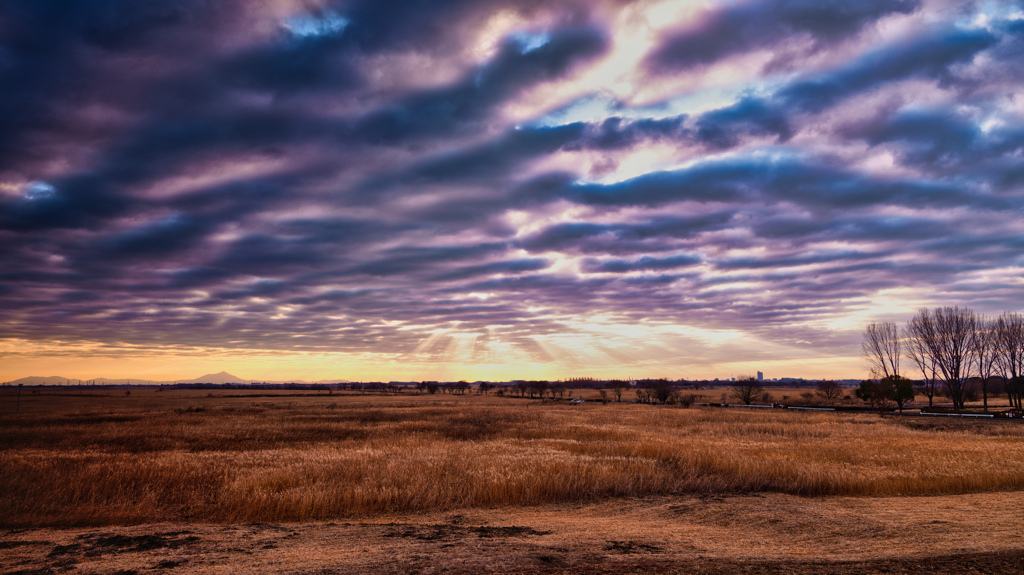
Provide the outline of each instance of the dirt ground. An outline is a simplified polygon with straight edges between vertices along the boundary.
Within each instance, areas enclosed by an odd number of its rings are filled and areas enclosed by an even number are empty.
[[[585,573],[608,574],[647,573],[936,573],[1020,573],[1024,564],[1024,492],[928,497],[880,498],[806,498],[776,494],[658,497],[524,508],[492,509],[381,518],[357,522],[241,525],[173,524],[6,531],[0,535],[0,572],[15,574],[73,573],[77,574],[182,573],[211,574],[264,573],[323,575],[349,573],[391,574],[476,573]]]

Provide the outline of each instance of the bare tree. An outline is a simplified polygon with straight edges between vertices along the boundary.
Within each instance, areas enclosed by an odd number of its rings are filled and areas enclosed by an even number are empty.
[[[557,382],[553,384],[551,389],[552,397],[557,395],[559,399],[564,399],[564,396],[567,390],[567,388],[563,382]]]
[[[988,384],[990,379],[995,376],[998,365],[997,323],[988,317],[978,316],[973,337],[973,345],[974,363],[978,375],[982,382],[983,400],[984,411],[988,412]]]
[[[527,391],[530,387],[529,383],[525,381],[517,381],[514,385],[515,391],[519,391],[520,397],[525,397]]]
[[[970,375],[974,344],[973,340],[978,317],[972,309],[957,307],[936,307],[933,311],[923,307],[911,321],[914,337],[920,338],[922,343],[934,359],[943,377],[946,394],[953,402],[954,409],[962,409],[964,405],[966,382]]]
[[[684,408],[688,408],[692,406],[695,402],[702,398],[700,395],[694,394],[684,394],[680,392],[678,397],[677,402],[680,406]]]
[[[762,401],[765,395],[765,391],[762,385],[753,376],[744,376],[738,378],[732,385],[732,393],[733,397],[747,405]]]
[[[663,403],[667,403],[673,394],[674,388],[668,380],[664,379],[659,379],[649,384],[649,388],[651,395],[651,399]]]
[[[626,382],[619,380],[612,380],[608,385],[612,392],[617,402],[621,402],[621,397],[624,390],[627,386]]]
[[[842,396],[843,392],[842,388],[836,381],[820,381],[817,385],[816,393],[820,398],[829,403],[835,402],[837,400]]]
[[[529,381],[529,389],[530,397],[533,398],[535,392],[542,400],[549,385],[549,381],[544,380]]]
[[[1007,391],[1010,398],[1011,405],[1019,409],[1022,408],[1022,396],[1024,392],[1022,378],[1024,374],[1024,316],[1018,313],[1006,312],[996,319],[995,338],[999,365],[1007,382]]]
[[[862,381],[859,388],[855,393],[857,397],[870,404],[881,411],[891,402],[895,402],[902,414],[904,406],[914,398],[914,393],[912,381],[901,376],[890,376],[877,381],[869,380]]]
[[[888,322],[876,323],[869,324],[863,335],[862,350],[871,365],[873,374],[883,378],[900,374],[900,341],[898,329],[894,322]]]
[[[634,389],[637,399],[640,403],[647,403],[650,399],[650,390],[640,387]]]
[[[925,342],[924,333],[924,327],[921,323],[920,314],[910,320],[903,331],[903,337],[904,343],[903,348],[908,357],[912,360],[921,372],[924,383],[924,393],[928,397],[929,407],[933,407],[933,399],[935,395],[935,386],[937,378],[938,367],[934,357]]]

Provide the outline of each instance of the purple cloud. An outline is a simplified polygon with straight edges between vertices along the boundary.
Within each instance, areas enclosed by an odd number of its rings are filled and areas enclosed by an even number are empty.
[[[935,2],[793,2],[777,0],[722,3],[672,21],[622,16],[625,9],[644,15],[647,5],[627,2],[456,1],[429,3],[337,2],[265,4],[180,1],[159,4],[14,2],[0,37],[0,313],[2,342],[80,342],[110,347],[232,349],[239,353],[320,352],[455,363],[464,367],[488,363],[549,365],[548,378],[579,364],[613,367],[624,358],[698,375],[736,360],[738,345],[757,358],[856,357],[861,324],[883,313],[896,320],[923,303],[970,305],[990,313],[1022,307],[1014,279],[1021,271],[1024,126],[1019,55],[1024,26],[1010,2],[939,9]],[[682,346],[706,356],[674,363],[668,350]],[[738,76],[736,62],[757,54],[761,64]],[[679,73],[701,81],[679,88]]]

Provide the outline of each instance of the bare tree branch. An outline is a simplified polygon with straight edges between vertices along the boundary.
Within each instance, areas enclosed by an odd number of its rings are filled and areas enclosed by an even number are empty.
[[[1010,396],[1011,403],[1019,409],[1022,408],[1022,396],[1024,396],[1024,382],[1022,378],[1024,374],[1024,316],[1018,313],[1006,312],[996,319],[995,334],[995,341],[999,365],[1007,382],[1007,390]]]
[[[872,371],[878,374],[883,378],[900,374],[900,341],[897,327],[894,322],[873,323],[867,327],[864,333],[864,340],[862,344],[862,349],[865,356],[869,361],[872,367]]]
[[[947,394],[953,402],[955,409],[962,409],[964,405],[966,382],[970,375],[973,360],[974,336],[978,319],[976,313],[968,308],[952,307],[942,307],[931,310],[923,307],[910,322],[910,332],[920,339],[919,345],[924,346],[935,362],[944,379],[944,384]]]
[[[919,314],[910,320],[902,332],[904,344],[903,348],[907,356],[911,359],[921,372],[925,385],[925,393],[929,400],[929,407],[933,406],[938,367],[935,358],[925,342],[924,331]]]

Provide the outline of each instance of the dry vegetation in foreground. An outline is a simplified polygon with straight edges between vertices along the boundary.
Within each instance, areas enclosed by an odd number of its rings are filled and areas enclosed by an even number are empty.
[[[0,533],[0,573],[35,575],[73,572],[82,574],[185,573],[192,575],[222,575],[226,573],[265,573],[285,575],[482,575],[486,574],[595,575],[769,574],[773,575],[852,574],[977,575],[981,573],[1019,573],[1024,554],[1020,544],[1021,521],[1018,511],[1024,504],[1024,491],[927,497],[843,497],[809,498],[778,494],[692,495],[605,499],[594,502],[385,516],[345,522],[226,524],[168,523],[128,526],[20,529]]]
[[[30,397],[22,414],[0,416],[0,524],[11,527],[128,524],[165,521],[230,522],[311,521],[457,509],[582,501],[605,497],[694,493],[775,492],[798,495],[928,495],[1024,489],[1024,426],[1008,421],[921,429],[875,415],[707,409],[625,404],[572,405],[493,397],[382,396],[210,397],[192,392],[154,392],[150,388],[126,397]]]

